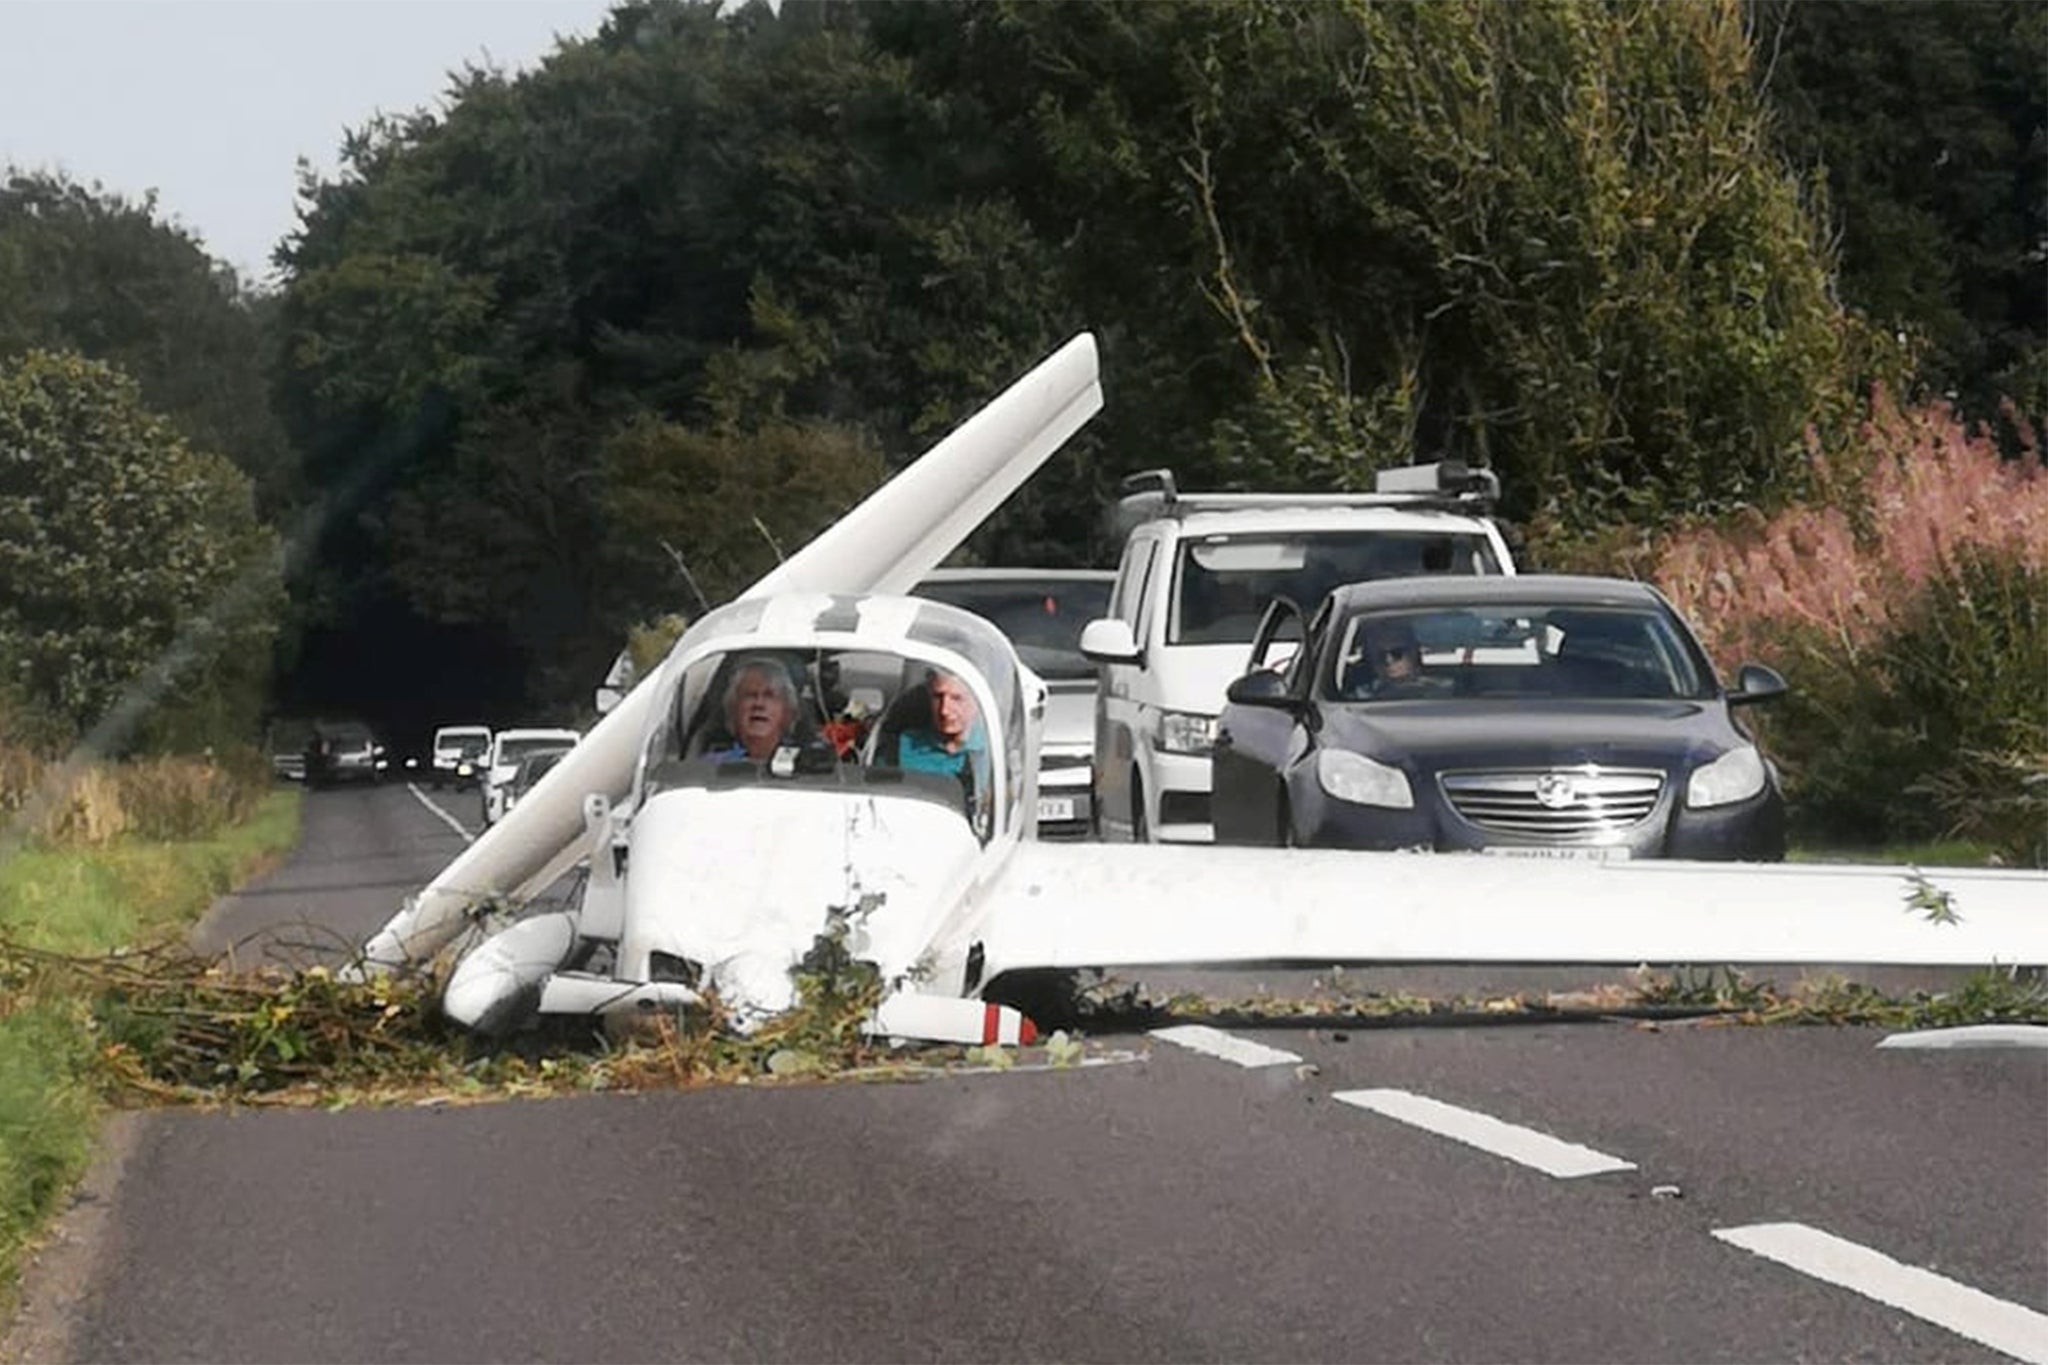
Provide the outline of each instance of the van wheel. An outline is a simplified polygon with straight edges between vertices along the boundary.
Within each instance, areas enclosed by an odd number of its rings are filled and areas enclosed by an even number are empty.
[[[1130,786],[1132,806],[1132,814],[1131,825],[1133,842],[1139,844],[1150,843],[1148,826],[1145,811],[1145,795],[1142,781],[1136,769],[1131,774]]]
[[[1297,846],[1291,815],[1291,807],[1284,787],[1277,800],[1277,818],[1274,843],[1277,848],[1292,848]]]

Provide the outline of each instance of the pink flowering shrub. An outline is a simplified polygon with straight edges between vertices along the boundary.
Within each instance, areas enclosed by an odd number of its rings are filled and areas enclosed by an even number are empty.
[[[1946,405],[1904,411],[1881,393],[1843,455],[1830,462],[1813,442],[1816,482],[1826,499],[1728,525],[1691,527],[1606,558],[1653,580],[1696,626],[1724,677],[1743,661],[1767,662],[1786,675],[1794,693],[1757,719],[1787,778],[1797,819],[1809,834],[1866,841],[1959,834],[1989,840],[2016,858],[2039,859],[2048,848],[2048,788],[2025,786],[2028,776],[2048,768],[2048,479],[2030,422],[2013,423],[2028,442],[2017,459],[2003,458],[1990,436],[1965,426]]]
[[[1764,651],[1785,632],[1817,633],[1842,661],[1855,663],[1932,580],[1952,571],[1964,555],[2048,570],[2048,479],[2029,424],[2017,424],[2028,440],[2019,460],[2004,460],[1990,436],[1966,427],[1946,405],[1903,412],[1882,392],[1854,438],[1855,471],[1843,479],[1814,445],[1818,482],[1838,500],[1828,505],[1802,504],[1734,528],[1695,528],[1662,542],[1648,575],[1699,628],[1710,652],[1722,668]]]

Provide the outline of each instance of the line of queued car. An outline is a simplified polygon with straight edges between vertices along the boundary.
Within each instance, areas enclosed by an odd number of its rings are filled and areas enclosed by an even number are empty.
[[[1128,534],[1119,569],[962,568],[934,570],[913,591],[990,619],[1048,688],[1037,786],[1039,836],[1450,851],[1607,860],[1650,857],[1775,860],[1785,856],[1785,809],[1777,772],[1738,718],[1741,709],[1785,694],[1783,677],[1749,663],[1725,686],[1688,623],[1652,586],[1616,578],[1521,574],[1489,513],[1499,490],[1491,475],[1449,462],[1388,472],[1372,495],[1179,494],[1166,470],[1139,476],[1119,509]],[[497,823],[581,737],[575,729],[466,725],[436,730],[428,774],[435,787],[476,788],[484,827]],[[385,753],[364,726],[317,725],[302,754],[274,745],[280,773],[317,783],[380,777]]]
[[[479,819],[486,828],[502,818],[580,738],[580,732],[567,728],[511,728],[495,731],[481,724],[440,726],[433,735],[429,777],[434,788],[476,789],[479,794]]]
[[[1135,476],[1121,507],[1130,528],[1109,614],[1085,628],[1081,649],[1100,669],[1093,759],[1097,832],[1140,840],[1451,851],[1604,860],[1650,857],[1775,860],[1785,856],[1785,808],[1776,771],[1737,718],[1739,709],[1783,695],[1786,681],[1761,664],[1745,664],[1725,687],[1686,620],[1651,586],[1618,578],[1521,574],[1490,516],[1499,486],[1489,473],[1446,462],[1384,472],[1373,494],[1179,494],[1167,470]]]

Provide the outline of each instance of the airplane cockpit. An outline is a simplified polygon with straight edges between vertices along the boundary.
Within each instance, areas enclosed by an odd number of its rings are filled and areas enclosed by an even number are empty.
[[[833,788],[934,801],[958,809],[982,842],[1025,825],[1025,680],[1008,640],[986,620],[958,608],[914,598],[817,595],[736,601],[705,616],[678,642],[662,672],[659,706],[643,742],[635,804],[670,788]]]

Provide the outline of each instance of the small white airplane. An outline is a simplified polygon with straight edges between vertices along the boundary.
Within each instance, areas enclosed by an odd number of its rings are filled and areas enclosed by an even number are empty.
[[[796,1003],[792,968],[830,928],[879,971],[888,993],[870,1026],[879,1036],[982,1043],[1030,1041],[1033,1022],[997,1002],[1005,975],[1030,970],[1180,965],[1397,963],[2030,965],[2048,963],[2048,873],[1908,868],[1667,862],[1588,863],[1427,854],[1036,842],[1034,786],[1046,688],[990,623],[951,606],[903,596],[1101,406],[1093,338],[1078,336],[737,601],[696,620],[655,674],[641,683],[501,821],[447,867],[363,947],[371,970],[424,962],[477,926],[480,906],[521,906],[582,861],[590,870],[578,906],[523,918],[469,946],[444,988],[443,1009],[464,1026],[497,1032],[539,1015],[628,1016],[687,1008],[713,994],[742,1027]],[[961,680],[986,746],[972,784],[891,763],[896,733],[930,717],[926,681],[936,670]],[[745,666],[765,661],[782,671],[809,726],[760,762],[723,758],[726,689]],[[849,710],[868,716],[865,732],[827,745],[816,732]],[[1925,915],[1909,899],[1930,882],[1955,915]]]

